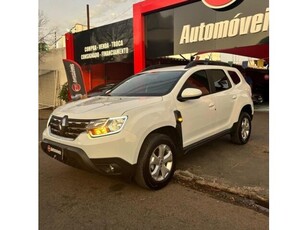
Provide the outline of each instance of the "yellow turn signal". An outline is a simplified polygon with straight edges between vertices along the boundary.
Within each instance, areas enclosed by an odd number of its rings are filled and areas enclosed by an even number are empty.
[[[106,134],[110,132],[110,129],[108,127],[102,126],[101,127],[97,127],[90,130],[89,129],[89,133],[92,135],[90,136],[97,136]]]
[[[178,120],[177,121],[181,123],[183,122],[183,118],[181,117],[180,117],[176,119]]]

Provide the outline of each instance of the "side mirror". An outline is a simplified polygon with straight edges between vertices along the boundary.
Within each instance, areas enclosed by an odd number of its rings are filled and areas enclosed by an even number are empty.
[[[184,101],[193,99],[197,99],[201,97],[202,95],[202,91],[198,89],[194,88],[186,88],[186,90],[185,88],[179,97],[178,100],[180,101]]]

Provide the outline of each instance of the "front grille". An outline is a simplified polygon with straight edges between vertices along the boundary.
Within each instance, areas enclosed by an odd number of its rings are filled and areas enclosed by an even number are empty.
[[[71,119],[67,118],[66,126],[65,124],[63,127],[62,122],[63,118],[62,117],[52,116],[50,120],[49,124],[51,131],[52,134],[60,136],[74,139],[78,137],[79,134],[85,131],[86,131],[86,127],[92,120],[75,119]]]

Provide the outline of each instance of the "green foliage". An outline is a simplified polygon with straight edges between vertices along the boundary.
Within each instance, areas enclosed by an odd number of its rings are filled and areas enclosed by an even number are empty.
[[[39,45],[39,52],[42,52],[50,50],[48,49],[48,45],[44,42],[40,42]]]
[[[63,84],[59,93],[58,98],[65,101],[66,102],[68,102],[69,98],[68,97],[68,82],[67,82]]]

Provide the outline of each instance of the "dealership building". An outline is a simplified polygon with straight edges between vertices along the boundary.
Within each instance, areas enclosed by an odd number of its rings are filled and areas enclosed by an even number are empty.
[[[269,60],[269,0],[256,1],[250,0],[204,0],[200,1],[190,0],[146,0],[133,5],[133,18],[73,34],[69,33],[65,34],[66,44],[66,58],[75,61],[81,66],[85,87],[87,91],[100,84],[115,83],[143,70],[149,66],[158,64],[167,65],[186,64],[190,58],[197,58],[207,53],[225,53],[245,56],[258,59],[261,66],[268,66]],[[247,68],[249,73],[260,85],[268,87],[268,68],[256,69],[248,68],[244,64],[238,68]]]

